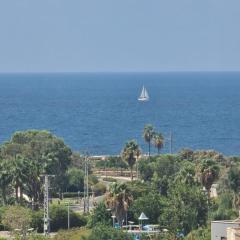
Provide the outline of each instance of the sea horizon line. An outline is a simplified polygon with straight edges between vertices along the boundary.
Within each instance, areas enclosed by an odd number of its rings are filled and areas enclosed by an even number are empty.
[[[208,73],[240,73],[240,70],[175,70],[177,71],[171,70],[167,71],[169,70],[164,71],[165,70],[161,71],[32,71],[6,72],[0,72],[0,75],[33,75],[58,74],[106,74],[169,74],[181,74],[181,73],[185,74],[190,73],[188,74],[195,73],[201,74]]]

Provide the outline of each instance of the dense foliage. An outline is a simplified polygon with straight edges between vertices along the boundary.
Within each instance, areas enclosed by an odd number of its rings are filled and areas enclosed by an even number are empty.
[[[149,156],[141,155],[140,147],[135,140],[128,141],[124,146],[120,156],[110,158],[105,161],[98,162],[94,167],[118,169],[119,168],[130,168],[132,181],[122,183],[110,177],[99,183],[97,177],[91,174],[95,169],[90,166],[89,184],[96,197],[105,194],[105,201],[98,204],[94,210],[86,217],[70,210],[70,227],[81,227],[87,225],[91,231],[87,230],[86,240],[127,239],[133,239],[130,235],[120,230],[112,228],[113,220],[124,226],[129,220],[137,224],[140,215],[143,211],[149,219],[146,223],[159,224],[161,229],[168,229],[159,236],[152,237],[152,239],[175,239],[183,236],[187,239],[204,239],[209,240],[209,224],[210,220],[233,219],[237,217],[240,204],[240,157],[226,157],[216,151],[193,151],[189,149],[184,149],[177,154],[166,154],[150,155],[152,143],[159,151],[163,148],[164,139],[161,133],[156,133],[154,127],[147,124],[144,129],[143,136],[148,146]],[[71,149],[60,139],[46,131],[29,130],[29,131],[15,133],[10,140],[0,146],[0,193],[2,205],[0,209],[1,226],[11,230],[20,226],[22,235],[26,235],[26,229],[32,227],[40,233],[43,229],[43,187],[42,174],[50,174],[56,176],[51,181],[50,196],[69,197],[75,203],[80,200],[84,186],[84,171],[85,158],[77,153],[72,153]],[[52,204],[50,209],[51,223],[51,230],[56,231],[60,229],[66,229],[68,225],[68,215],[67,208],[62,201],[60,205]],[[55,239],[68,239],[79,231],[71,231],[67,232],[63,231],[56,235]],[[133,168],[140,174],[138,179],[133,181]],[[39,236],[30,236],[32,240]],[[147,235],[142,239],[148,239]]]
[[[23,196],[25,195],[33,201],[34,207],[37,207],[42,200],[41,175],[45,173],[55,175],[54,182],[56,189],[61,192],[63,187],[66,171],[70,162],[71,152],[70,148],[65,145],[62,139],[60,139],[46,131],[32,130],[24,132],[17,132],[12,136],[11,140],[3,144],[0,148],[0,176],[1,182],[0,186],[2,194],[3,204],[8,202],[6,191],[11,189],[15,191],[16,202],[23,202]]]
[[[126,143],[122,151],[121,156],[122,154],[122,159],[127,162],[128,165],[131,171],[131,179],[133,182],[133,167],[135,164],[137,160],[141,153],[140,147],[139,146],[136,141],[132,140]]]
[[[133,240],[133,237],[127,233],[119,229],[115,229],[107,226],[105,225],[99,224],[93,228],[92,231],[91,235],[85,240],[105,240],[109,239],[120,240]]]
[[[30,227],[31,221],[31,213],[29,209],[26,209],[22,207],[16,206],[10,206],[6,208],[5,207],[2,217],[2,224],[10,229],[10,230],[14,231],[16,235],[21,235],[24,240]],[[18,231],[15,230],[18,229]]]
[[[99,223],[110,226],[112,225],[111,215],[112,215],[110,210],[109,212],[105,205],[102,201],[102,203],[98,204],[98,206],[94,209],[89,218],[88,225],[91,228],[95,226]]]
[[[111,157],[107,157],[104,161],[102,160],[97,162],[96,164],[96,168],[104,169],[107,168],[120,169],[118,168],[123,169],[127,169],[128,167],[127,163],[123,160],[122,160],[121,156],[109,156]]]

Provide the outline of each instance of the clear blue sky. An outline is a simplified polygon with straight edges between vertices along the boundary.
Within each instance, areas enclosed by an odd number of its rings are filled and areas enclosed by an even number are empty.
[[[24,72],[105,71],[166,71],[221,70],[240,70],[240,0],[83,0],[0,0],[0,72]]]

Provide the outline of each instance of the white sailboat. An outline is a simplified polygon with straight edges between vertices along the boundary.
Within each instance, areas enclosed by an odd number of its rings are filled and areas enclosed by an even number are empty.
[[[148,101],[149,100],[149,96],[147,91],[145,87],[143,86],[141,94],[138,99],[140,101]]]

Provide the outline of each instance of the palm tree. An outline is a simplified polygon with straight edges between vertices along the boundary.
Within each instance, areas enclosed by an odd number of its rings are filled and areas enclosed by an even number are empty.
[[[236,209],[239,208],[240,204],[240,195],[239,197],[240,189],[240,168],[238,166],[234,165],[230,168],[230,169],[228,173],[228,180],[230,189],[234,190],[233,191],[233,205]]]
[[[210,190],[212,185],[214,181],[218,178],[220,169],[219,170],[219,166],[215,163],[216,162],[210,159],[206,159],[208,160],[204,160],[201,165],[201,181],[203,185],[207,191],[208,195],[208,201],[210,198]]]
[[[139,146],[135,140],[130,140],[132,141],[127,142],[124,147],[121,154],[123,159],[123,160],[127,162],[130,168],[131,172],[131,180],[133,180],[133,167],[136,162],[137,157],[139,156],[141,151],[140,150]]]
[[[148,154],[150,158],[151,139],[152,140],[154,133],[154,127],[152,125],[148,124],[146,125],[145,125],[143,133],[143,137],[146,143],[147,141],[149,149]]]
[[[153,142],[154,146],[158,149],[158,154],[159,154],[161,149],[163,148],[164,140],[163,135],[160,133],[154,133],[153,138]]]
[[[12,176],[12,180],[15,190],[16,200],[18,204],[19,202],[19,192],[20,194],[20,202],[22,202],[23,190],[24,181],[25,182],[27,182],[27,163],[25,159],[19,155],[18,154],[14,160],[13,159],[11,164]]]
[[[0,163],[0,185],[2,197],[3,203],[3,205],[5,205],[7,201],[7,190],[11,182],[10,166],[9,162],[5,160],[1,160]]]
[[[107,195],[105,202],[106,206],[111,209],[113,215],[115,215],[117,220],[120,225],[122,225],[122,223],[125,218],[130,204],[133,200],[133,199],[125,184],[113,183],[114,184],[110,185],[109,193]]]

